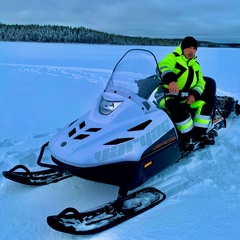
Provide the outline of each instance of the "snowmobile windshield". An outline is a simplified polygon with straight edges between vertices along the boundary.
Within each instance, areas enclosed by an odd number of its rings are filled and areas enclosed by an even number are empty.
[[[115,67],[108,83],[105,90],[107,91],[114,92],[125,95],[126,94],[133,94],[131,93],[137,94],[144,99],[148,99],[151,94],[155,88],[159,86],[159,70],[158,70],[156,57],[150,51],[142,49],[132,49],[125,53],[125,54],[119,61]]]

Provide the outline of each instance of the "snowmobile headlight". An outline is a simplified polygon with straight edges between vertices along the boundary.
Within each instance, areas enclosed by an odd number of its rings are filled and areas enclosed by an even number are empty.
[[[115,110],[122,102],[120,101],[108,101],[104,99],[102,99],[102,102],[101,102],[99,110],[101,114],[107,115],[108,114]]]

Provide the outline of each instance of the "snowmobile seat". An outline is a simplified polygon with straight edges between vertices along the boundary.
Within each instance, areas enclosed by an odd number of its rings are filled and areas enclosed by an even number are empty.
[[[144,79],[137,80],[134,82],[136,82],[139,89],[138,90],[138,95],[143,98],[146,99],[148,99],[151,95],[152,93],[159,85],[160,84],[159,79],[157,75],[153,75]]]

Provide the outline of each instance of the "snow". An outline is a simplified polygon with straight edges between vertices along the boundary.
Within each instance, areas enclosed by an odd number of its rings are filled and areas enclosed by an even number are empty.
[[[240,138],[239,117],[231,115],[227,122],[227,128],[220,130],[218,139],[215,145],[191,154],[148,181],[141,187],[150,186],[158,188],[167,195],[167,200],[146,212],[111,229],[95,235],[85,236],[75,236],[58,232],[50,228],[45,221],[47,216],[57,214],[67,207],[73,207],[80,211],[90,209],[115,199],[118,191],[117,187],[73,177],[58,183],[39,187],[26,186],[12,182],[0,175],[0,205],[1,239],[23,240],[64,239],[102,239],[106,240],[155,239],[173,240],[178,239],[189,240],[216,239],[239,239],[240,233],[239,222],[240,210],[239,206],[240,196]],[[115,65],[125,52],[131,48],[144,48],[152,51],[159,61],[167,52],[173,51],[173,47],[145,46],[123,46],[68,44],[14,43],[0,42],[0,100],[1,104],[0,133],[0,171],[8,170],[18,164],[23,164],[33,170],[39,169],[36,160],[41,146],[46,142],[63,127],[88,111],[104,88]],[[240,85],[237,72],[239,67],[238,58],[240,49],[198,48],[198,60],[201,64],[204,75],[212,77],[217,81],[218,94],[231,96],[240,100]]]

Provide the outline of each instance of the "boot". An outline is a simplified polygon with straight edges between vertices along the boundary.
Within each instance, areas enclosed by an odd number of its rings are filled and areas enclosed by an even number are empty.
[[[184,151],[193,151],[195,147],[195,142],[194,138],[195,134],[195,130],[193,127],[193,129],[186,133],[181,134],[182,142],[182,147]]]
[[[194,138],[195,134],[195,130],[193,127],[189,132],[183,133],[181,133],[181,136],[182,140],[186,142],[193,138]]]
[[[206,134],[207,129],[206,128],[196,127],[195,125],[194,130],[194,135],[193,139],[194,137],[194,142],[200,142],[204,141],[207,137],[207,132]]]

